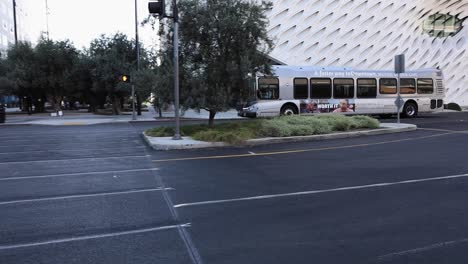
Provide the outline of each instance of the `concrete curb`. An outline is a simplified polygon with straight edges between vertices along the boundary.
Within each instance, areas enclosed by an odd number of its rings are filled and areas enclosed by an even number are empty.
[[[364,136],[378,135],[413,131],[417,129],[417,125],[407,124],[383,123],[379,129],[367,130],[344,132],[340,132],[329,134],[305,136],[283,137],[275,137],[255,139],[249,139],[240,146],[252,146],[279,143],[310,141],[314,141],[336,139],[350,138]],[[212,148],[220,147],[235,146],[224,142],[210,142],[198,141],[186,136],[183,140],[174,140],[170,137],[153,137],[147,136],[143,131],[142,136],[145,142],[152,148],[156,150],[174,150],[189,149]]]

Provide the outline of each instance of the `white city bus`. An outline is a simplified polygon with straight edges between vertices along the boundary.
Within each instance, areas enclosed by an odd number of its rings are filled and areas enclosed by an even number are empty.
[[[345,68],[335,68],[287,66],[272,66],[272,76],[261,76],[256,79],[256,100],[238,112],[240,116],[255,117],[262,117],[283,115],[328,113],[363,114],[392,115],[397,112],[395,104],[397,97],[397,74],[391,71],[360,70]],[[422,69],[420,70],[409,71],[400,74],[400,91],[403,102],[400,111],[405,117],[413,117],[422,112],[442,111],[445,90],[442,72],[438,69]]]

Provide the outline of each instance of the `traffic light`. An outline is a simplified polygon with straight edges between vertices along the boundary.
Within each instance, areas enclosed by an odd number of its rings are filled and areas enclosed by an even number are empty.
[[[128,75],[122,75],[120,79],[122,79],[120,80],[127,83],[130,82],[130,76]]]
[[[159,0],[155,1],[150,1],[148,4],[149,13],[152,14],[156,14],[162,17],[166,16],[165,15],[165,0]]]

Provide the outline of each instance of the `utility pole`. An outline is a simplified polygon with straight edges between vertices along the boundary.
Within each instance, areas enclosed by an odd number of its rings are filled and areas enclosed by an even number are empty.
[[[19,44],[18,43],[18,37],[17,24],[17,20],[16,9],[17,5],[16,4],[16,0],[13,0],[13,10],[14,26],[14,31],[15,41],[15,45]]]
[[[45,0],[46,8],[46,28],[47,40],[51,39],[50,38],[49,33],[49,15],[48,0]]]

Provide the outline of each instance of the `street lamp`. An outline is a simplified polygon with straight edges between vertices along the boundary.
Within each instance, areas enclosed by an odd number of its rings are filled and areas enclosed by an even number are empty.
[[[149,2],[148,6],[150,14],[156,14],[162,17],[172,18],[174,22],[174,32],[173,37],[174,55],[173,59],[174,69],[174,97],[175,119],[176,126],[175,131],[175,135],[173,136],[173,140],[181,140],[180,128],[179,97],[179,53],[178,49],[179,43],[178,30],[179,24],[178,26],[179,21],[177,4],[177,0],[172,0],[173,13],[172,17],[165,15],[165,1],[163,0]]]

